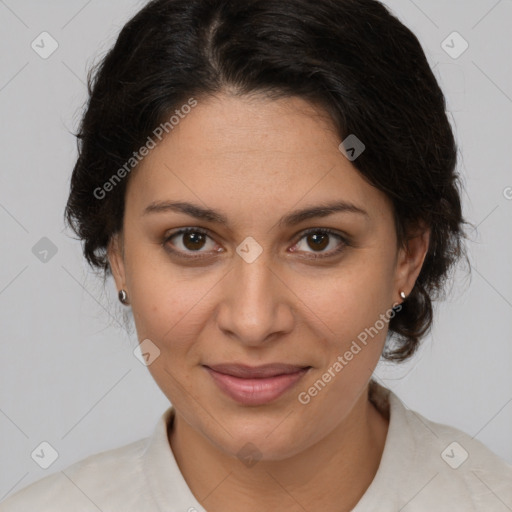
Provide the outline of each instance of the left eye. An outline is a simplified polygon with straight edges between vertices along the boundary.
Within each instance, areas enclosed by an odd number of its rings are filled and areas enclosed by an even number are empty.
[[[301,247],[301,243],[304,239],[304,242],[308,247],[313,249],[313,253],[320,253],[319,256],[314,255],[313,257],[321,257],[333,255],[341,251],[346,244],[344,238],[340,235],[329,230],[321,229],[313,229],[303,234],[298,243],[294,246],[293,253],[297,250],[305,250]],[[331,244],[333,237],[338,239],[338,244]],[[330,250],[324,250],[333,245],[335,247]]]

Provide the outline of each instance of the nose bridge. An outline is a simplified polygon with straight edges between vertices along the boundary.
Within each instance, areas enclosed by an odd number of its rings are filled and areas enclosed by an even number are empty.
[[[272,300],[272,281],[274,278],[268,264],[268,258],[261,257],[250,263],[243,260],[237,262],[234,273],[235,285],[239,300],[251,302],[260,307],[264,302],[268,302]]]
[[[246,344],[258,344],[263,342],[273,333],[279,331],[285,331],[290,327],[291,313],[286,311],[286,306],[281,295],[282,291],[276,282],[276,278],[270,267],[270,258],[262,251],[255,259],[244,259],[243,255],[234,262],[235,267],[230,274],[219,320],[220,328],[235,335],[242,342]],[[243,249],[243,243],[239,249]]]

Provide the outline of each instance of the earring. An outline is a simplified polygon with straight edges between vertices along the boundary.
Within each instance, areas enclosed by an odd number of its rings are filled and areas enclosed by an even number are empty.
[[[406,295],[404,291],[400,291],[400,297],[404,300],[406,299]]]
[[[127,292],[123,289],[119,291],[118,296],[119,300],[122,304],[127,305],[129,304]]]

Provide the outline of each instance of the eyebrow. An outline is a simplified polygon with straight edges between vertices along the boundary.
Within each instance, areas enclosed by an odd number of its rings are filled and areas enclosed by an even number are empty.
[[[361,208],[351,203],[344,201],[337,201],[297,210],[282,217],[277,223],[280,227],[287,226],[294,226],[308,219],[319,217],[325,217],[338,212],[358,214],[369,218],[368,213]],[[155,201],[150,204],[144,209],[143,216],[151,214],[172,212],[183,213],[200,220],[226,225],[226,227],[229,223],[227,217],[221,213],[217,211],[199,206],[188,202],[168,201]]]

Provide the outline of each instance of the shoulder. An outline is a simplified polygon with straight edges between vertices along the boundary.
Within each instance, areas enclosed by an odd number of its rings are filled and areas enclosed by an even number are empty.
[[[425,485],[415,501],[419,503],[423,501],[432,509],[444,510],[443,506],[450,505],[453,510],[466,510],[474,512],[505,511],[512,509],[512,467],[479,441],[460,430],[444,424],[432,422],[417,412],[407,409],[392,392],[390,398],[391,408],[400,420],[401,432],[408,436],[410,449],[409,458],[410,477],[419,491]]]
[[[44,477],[12,495],[0,504],[0,512],[18,512],[32,510],[43,512],[75,511],[80,512],[92,511],[137,510],[142,512],[143,508],[139,508],[145,489],[142,462],[149,440],[145,438],[124,446],[90,456],[56,473]]]
[[[444,482],[438,486],[453,492],[456,497],[458,492],[467,496],[476,511],[505,510],[512,506],[512,467],[478,440],[459,430],[450,426],[430,421],[417,413],[407,412],[411,415],[415,414],[417,419],[430,429],[436,438],[427,444],[424,437],[417,430],[417,436],[423,442],[418,444],[418,458],[427,460],[431,457],[436,459],[437,466],[441,468],[438,475]],[[435,450],[429,449],[429,445],[434,446]]]

